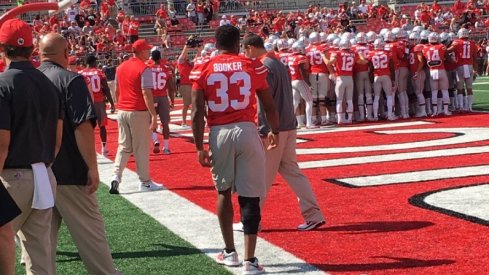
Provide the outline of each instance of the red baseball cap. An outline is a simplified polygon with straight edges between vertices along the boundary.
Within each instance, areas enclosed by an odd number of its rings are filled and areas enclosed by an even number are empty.
[[[12,46],[19,47],[29,47],[33,46],[33,41],[32,28],[25,22],[21,20],[17,19],[11,19],[4,22],[0,28],[0,43]]]
[[[147,43],[145,39],[139,39],[132,44],[132,49],[133,47],[134,52],[138,52],[146,50],[150,50],[154,47],[153,46]]]

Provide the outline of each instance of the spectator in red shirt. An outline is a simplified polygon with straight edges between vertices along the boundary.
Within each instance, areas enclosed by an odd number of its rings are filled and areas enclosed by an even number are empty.
[[[433,14],[437,14],[440,10],[442,10],[441,6],[437,3],[437,0],[434,0],[432,6],[431,5],[431,10]]]
[[[118,23],[120,24],[123,23],[124,20],[126,16],[124,12],[121,8],[119,8],[116,18]]]
[[[425,10],[423,10],[420,16],[420,20],[422,24],[430,24],[431,18],[431,16],[429,12]]]
[[[134,43],[137,39],[138,41],[139,31],[139,22],[136,20],[135,20],[134,16],[131,16],[129,24],[129,33],[130,43]]]
[[[102,21],[104,21],[108,19],[110,14],[109,7],[108,3],[106,1],[102,1],[102,3],[100,5],[100,13]]]
[[[168,14],[164,6],[164,4],[160,4],[160,8],[158,9],[156,13],[156,17],[158,17],[158,18],[166,20],[168,18]]]

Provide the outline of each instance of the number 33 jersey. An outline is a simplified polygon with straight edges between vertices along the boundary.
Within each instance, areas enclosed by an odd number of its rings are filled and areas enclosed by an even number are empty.
[[[267,69],[260,61],[241,56],[234,54],[221,54],[211,59],[205,64],[190,74],[193,81],[193,93],[202,89],[208,108],[208,125],[213,126],[241,122],[255,122],[256,110],[256,92],[264,91],[268,89],[267,76]]]

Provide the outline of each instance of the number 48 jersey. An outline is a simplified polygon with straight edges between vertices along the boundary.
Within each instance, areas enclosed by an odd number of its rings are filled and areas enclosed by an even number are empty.
[[[95,68],[86,68],[78,72],[80,74],[83,76],[86,82],[89,89],[93,94],[93,98],[94,102],[98,103],[106,101],[102,90],[102,81],[107,78],[106,77],[103,71],[99,69]]]
[[[198,70],[191,73],[191,77],[193,81],[193,92],[202,90],[204,94],[204,98],[207,103],[208,109],[207,121],[209,126],[223,125],[232,123],[243,122],[255,122],[256,110],[256,92],[268,90],[267,75],[267,69],[260,61],[232,54],[221,54],[211,59]]]

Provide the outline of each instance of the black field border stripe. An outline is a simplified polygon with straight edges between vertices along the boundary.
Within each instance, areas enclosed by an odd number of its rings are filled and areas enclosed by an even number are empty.
[[[354,188],[373,188],[383,186],[390,186],[410,184],[418,184],[422,182],[426,182],[442,180],[453,179],[455,178],[460,179],[475,177],[484,176],[482,175],[473,175],[467,176],[454,177],[439,179],[431,180],[427,180],[412,182],[405,182],[389,184],[381,184],[370,186],[358,186],[350,184],[346,182],[341,179],[329,178],[324,178],[321,180],[330,183],[335,184],[343,187]],[[459,168],[480,167],[488,165],[486,164],[484,165],[479,165],[457,166],[447,167],[435,169],[425,170],[415,170],[396,173],[395,174],[407,173],[416,172],[427,172],[433,170],[450,169],[455,168]],[[354,177],[356,178],[361,177],[380,176],[389,174],[379,174],[377,175],[361,175]],[[352,176],[348,178],[353,178]],[[489,172],[488,174],[487,176],[489,176]],[[345,179],[347,178],[342,178]]]
[[[409,204],[421,208],[433,211],[450,216],[465,220],[474,223],[486,226],[489,226],[489,221],[479,218],[454,211],[432,205],[425,202],[425,199],[432,194],[439,193],[444,191],[448,191],[465,188],[486,185],[489,183],[485,182],[487,183],[482,183],[470,185],[454,187],[444,188],[446,189],[440,189],[419,194],[412,197],[408,199]]]

